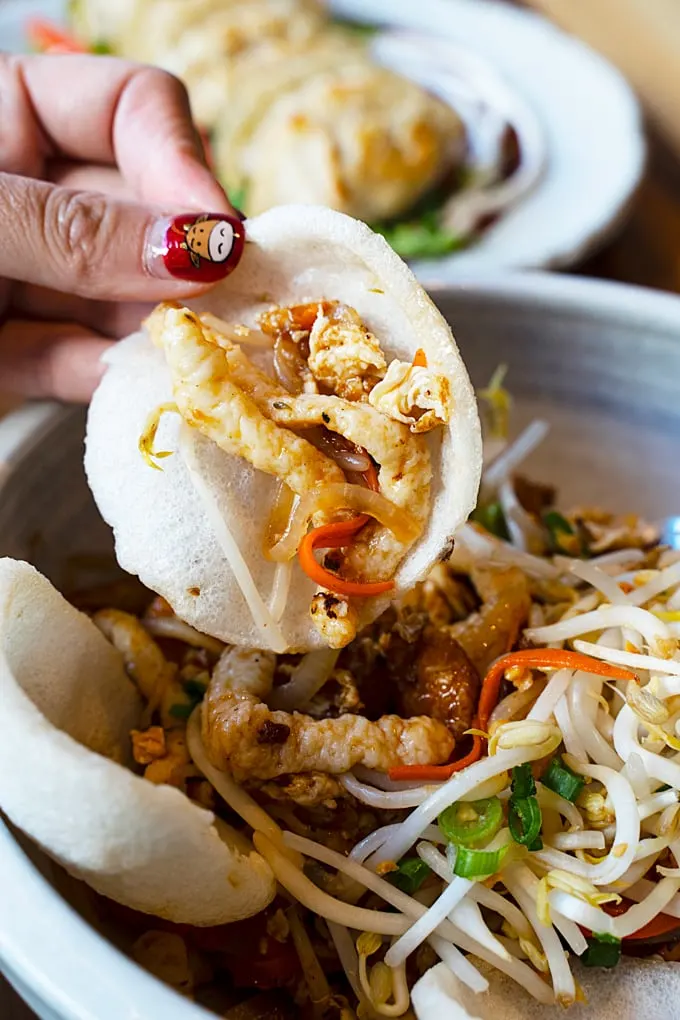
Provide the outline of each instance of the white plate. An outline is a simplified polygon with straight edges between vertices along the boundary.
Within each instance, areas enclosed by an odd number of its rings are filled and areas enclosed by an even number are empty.
[[[395,26],[431,34],[433,59],[441,60],[447,41],[465,47],[490,63],[512,88],[533,110],[544,131],[548,149],[548,164],[536,188],[470,249],[438,260],[418,261],[414,267],[425,286],[441,285],[466,273],[491,269],[563,267],[579,260],[604,241],[620,219],[640,179],[646,156],[638,103],[623,77],[599,56],[536,15],[492,0],[339,0],[329,0],[333,11],[352,20]],[[7,50],[24,48],[22,24],[28,12],[37,12],[58,20],[66,7],[62,0],[0,0],[0,45]]]

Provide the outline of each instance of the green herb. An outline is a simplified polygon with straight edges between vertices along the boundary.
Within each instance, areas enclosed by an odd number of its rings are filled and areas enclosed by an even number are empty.
[[[557,511],[551,510],[543,514],[543,522],[549,533],[551,551],[555,553],[566,553],[570,555],[581,555],[583,551],[581,542],[573,527],[565,517]]]
[[[551,761],[546,771],[541,778],[543,785],[567,800],[573,803],[585,785],[584,779],[573,771],[565,764],[560,756],[555,756]]]
[[[503,811],[500,799],[496,796],[472,802],[460,802],[452,804],[439,815],[438,821],[440,829],[449,841],[458,846],[473,847],[490,841],[500,829],[503,821]]]
[[[543,846],[540,834],[542,823],[542,817],[541,810],[536,797],[536,786],[529,763],[512,768],[511,793],[508,812],[508,823],[513,840],[519,844],[526,846],[530,851],[540,850]]]
[[[108,55],[113,54],[114,51],[106,41],[102,39],[94,42],[91,46],[91,52],[100,55]]]
[[[184,681],[182,685],[184,690],[196,703],[202,700],[207,690],[208,683],[196,677]]]
[[[384,237],[396,253],[405,259],[426,258],[436,258],[461,249],[464,245],[464,240],[440,224],[436,213],[428,212],[415,219],[404,221],[397,221],[391,224],[374,225],[373,229]]]
[[[419,857],[404,858],[399,864],[397,871],[390,872],[386,876],[389,881],[400,890],[410,895],[416,892],[431,872],[429,866]]]
[[[581,962],[588,967],[596,967],[613,968],[619,963],[621,956],[621,940],[607,933],[595,933],[587,939],[588,947],[580,957]]]
[[[471,879],[483,878],[496,873],[499,869],[509,848],[509,844],[498,849],[492,851],[475,849],[462,846],[457,847],[453,870],[454,874],[460,877]]]
[[[188,719],[192,713],[195,707],[195,703],[176,703],[169,708],[169,715],[175,718],[184,719]]]
[[[479,505],[471,514],[470,519],[478,523],[490,533],[504,540],[508,541],[510,537],[504,513],[502,508],[500,502],[496,501],[485,505]]]
[[[349,20],[339,19],[334,19],[336,24],[350,34],[354,35],[360,39],[368,39],[374,36],[379,30],[377,26]]]

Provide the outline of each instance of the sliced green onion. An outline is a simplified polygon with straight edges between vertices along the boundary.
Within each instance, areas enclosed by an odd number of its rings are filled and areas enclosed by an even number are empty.
[[[389,872],[385,877],[395,886],[403,892],[412,895],[417,891],[431,872],[429,866],[419,857],[403,858],[399,863],[397,871]]]
[[[485,878],[496,873],[499,869],[509,848],[509,843],[496,850],[482,850],[460,846],[456,847],[455,860],[453,867],[453,872],[456,876],[471,879]]]
[[[575,530],[566,518],[557,511],[551,510],[544,513],[542,517],[543,522],[549,533],[551,552],[566,553],[570,555],[579,555],[583,553],[582,544]]]
[[[585,784],[584,778],[575,773],[564,763],[559,755],[552,759],[546,771],[541,778],[543,785],[567,800],[573,803],[579,795]]]
[[[197,702],[203,699],[207,691],[208,683],[197,678],[185,680],[182,685],[185,692]]]
[[[536,795],[536,786],[530,763],[515,766],[512,770],[511,789],[511,796],[510,800],[517,799],[521,800]]]
[[[541,850],[543,846],[540,836],[542,821],[541,810],[536,797],[529,797],[512,801],[509,806],[508,823],[513,840],[531,850]]]
[[[580,957],[581,962],[587,967],[596,967],[613,968],[619,963],[621,956],[621,940],[607,933],[595,933],[587,939],[588,947]]]
[[[170,716],[181,719],[188,719],[191,715],[195,707],[194,701],[189,703],[177,703],[172,705],[168,710]]]
[[[480,505],[470,514],[470,519],[480,524],[485,530],[499,538],[508,541],[510,537],[503,511],[500,503],[496,501],[485,505]]]
[[[452,804],[439,815],[438,822],[442,832],[450,842],[460,846],[473,847],[489,842],[499,830],[503,821],[503,810],[501,802],[497,796],[471,802],[461,802]]]
[[[525,846],[531,851],[543,849],[543,845],[540,836],[542,821],[541,810],[536,797],[536,785],[531,769],[531,765],[527,763],[513,768],[512,772],[511,793],[508,812],[508,823],[511,835],[514,841]]]

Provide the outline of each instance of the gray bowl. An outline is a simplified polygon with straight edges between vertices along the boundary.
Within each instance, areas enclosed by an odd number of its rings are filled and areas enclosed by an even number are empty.
[[[517,429],[536,416],[551,424],[549,437],[526,465],[532,475],[557,485],[564,503],[589,502],[643,513],[653,519],[680,511],[680,474],[676,469],[680,424],[680,299],[639,289],[576,279],[537,274],[464,282],[435,296],[452,324],[475,385],[483,385],[500,362],[508,364],[508,383],[516,402],[513,426]],[[141,971],[97,934],[53,887],[58,876],[41,854],[26,846],[0,820],[0,965],[41,1017],[51,1020],[115,1020],[133,1016],[138,1020],[191,1020],[209,1016]],[[0,554],[30,560],[58,586],[69,589],[101,581],[111,549],[110,534],[99,518],[85,482],[82,464],[84,412],[50,405],[25,407],[0,423]],[[0,1015],[6,1016],[0,996]]]

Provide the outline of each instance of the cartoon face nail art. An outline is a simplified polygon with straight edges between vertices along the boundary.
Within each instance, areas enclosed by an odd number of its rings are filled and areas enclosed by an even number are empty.
[[[197,282],[211,282],[224,278],[236,267],[243,252],[245,237],[244,224],[237,219],[223,215],[206,213],[197,215],[193,213],[179,216],[171,220],[167,226],[160,253],[166,270],[173,276]]]

